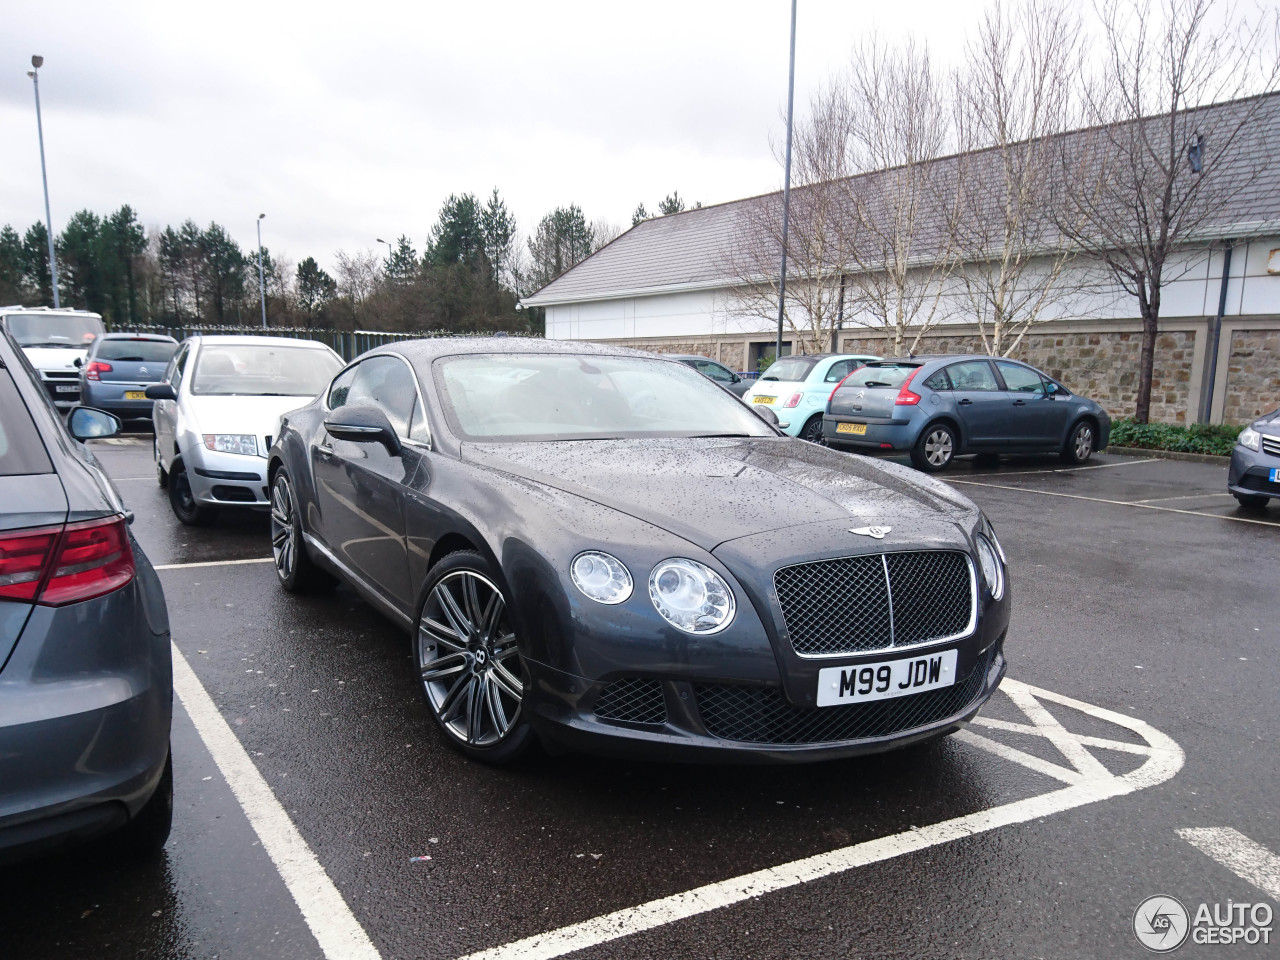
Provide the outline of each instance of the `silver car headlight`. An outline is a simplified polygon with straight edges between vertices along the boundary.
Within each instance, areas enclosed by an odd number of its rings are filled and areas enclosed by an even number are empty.
[[[1261,438],[1259,432],[1247,426],[1239,435],[1237,439],[1238,443],[1245,447],[1255,451],[1259,451]]]
[[[618,604],[629,598],[633,591],[633,580],[625,565],[615,557],[601,551],[586,551],[576,556],[570,566],[571,577],[576,587],[588,598],[603,604]]]
[[[999,600],[1004,594],[1004,578],[1003,567],[996,548],[985,534],[978,534],[975,539],[976,548],[983,577],[989,589],[993,599]]]
[[[253,435],[216,435],[204,434],[203,439],[205,447],[211,451],[251,456],[258,456],[257,438]]]
[[[661,616],[679,630],[695,635],[707,635],[716,633],[728,626],[735,614],[735,602],[732,590],[722,577],[709,567],[694,560],[683,558],[671,558],[661,562],[654,567],[649,579],[649,593],[654,606]]]

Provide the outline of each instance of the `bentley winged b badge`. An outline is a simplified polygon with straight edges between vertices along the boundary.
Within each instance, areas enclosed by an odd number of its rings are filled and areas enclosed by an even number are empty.
[[[859,535],[867,536],[876,539],[882,539],[893,529],[889,526],[868,526],[859,528],[851,528],[849,532]]]

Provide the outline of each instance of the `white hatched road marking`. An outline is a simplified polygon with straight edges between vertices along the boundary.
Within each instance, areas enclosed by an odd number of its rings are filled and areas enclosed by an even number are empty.
[[[964,742],[1068,783],[1065,788],[894,835],[884,837],[711,884],[473,954],[463,960],[547,960],[829,876],[1005,826],[1021,823],[1160,784],[1176,774],[1184,762],[1183,750],[1172,739],[1142,721],[1006,678],[1001,687],[1027,715],[1031,725],[1009,725],[980,718],[975,722],[992,730],[1010,729],[1045,737],[1060,750],[1072,769],[1049,763],[968,730],[958,734]],[[1139,734],[1146,745],[1069,734],[1044,706],[1045,701],[1071,708]],[[1084,748],[1088,746],[1147,755],[1140,768],[1121,776],[1112,775]]]
[[[271,790],[177,646],[173,644],[174,689],[301,912],[327,960],[380,960],[380,956],[343,898]]]
[[[1280,901],[1280,857],[1236,830],[1229,828],[1187,828],[1177,830],[1178,835],[1201,851],[1243,879],[1253,884],[1274,899]]]

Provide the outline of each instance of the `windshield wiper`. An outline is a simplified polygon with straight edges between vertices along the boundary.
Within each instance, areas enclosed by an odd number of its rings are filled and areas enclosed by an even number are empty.
[[[778,377],[774,376],[764,376],[759,378],[762,381],[778,381]]]

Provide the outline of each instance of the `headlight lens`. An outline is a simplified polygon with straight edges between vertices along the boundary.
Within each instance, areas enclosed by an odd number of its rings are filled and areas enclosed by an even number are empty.
[[[202,438],[207,449],[217,452],[254,456],[258,453],[256,436],[252,435],[206,435]]]
[[[1239,434],[1237,442],[1246,447],[1255,451],[1260,451],[1260,433],[1250,427],[1247,427]]]
[[[979,534],[976,538],[976,546],[980,565],[984,579],[994,599],[998,600],[1002,597],[1004,590],[1003,567],[994,545],[985,535]]]
[[[997,537],[993,527],[987,519],[984,534],[994,547],[1001,562],[1004,566],[1007,566],[1007,557],[1000,542]]]
[[[686,558],[672,558],[661,562],[655,566],[649,579],[649,593],[655,608],[670,623],[681,631],[696,635],[713,634],[727,627],[735,614],[735,602],[732,590],[716,572],[704,564]]]
[[[623,563],[609,554],[597,551],[586,551],[575,557],[571,564],[570,573],[575,586],[587,597],[602,604],[618,604],[629,598],[633,591],[633,579]]]

